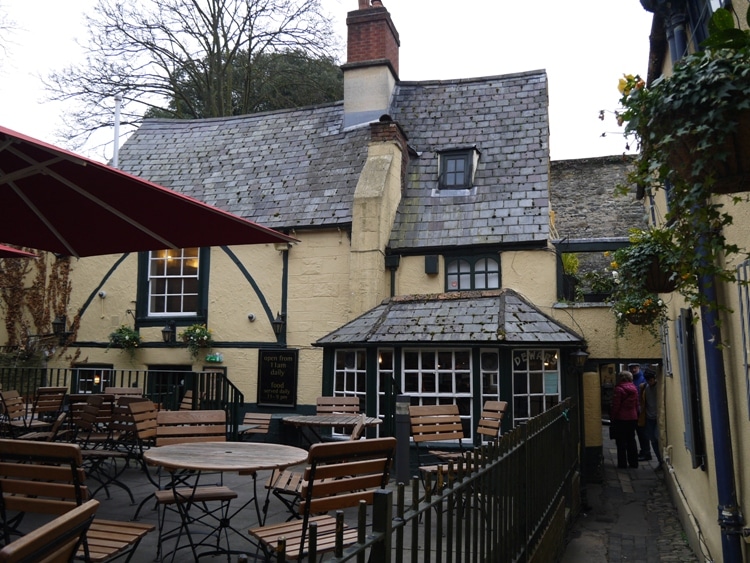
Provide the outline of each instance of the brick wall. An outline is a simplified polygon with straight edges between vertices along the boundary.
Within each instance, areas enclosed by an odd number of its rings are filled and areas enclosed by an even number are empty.
[[[399,47],[400,43],[397,31],[392,21],[389,13],[385,8],[373,6],[367,9],[349,12],[347,19],[348,34],[347,49],[347,64],[384,60],[389,60],[397,76],[398,75],[399,65]]]

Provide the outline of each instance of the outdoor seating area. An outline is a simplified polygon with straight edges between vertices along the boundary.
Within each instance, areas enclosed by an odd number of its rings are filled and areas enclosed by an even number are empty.
[[[157,404],[147,398],[110,394],[70,395],[53,424],[69,418],[56,433],[32,442],[12,435],[0,440],[0,513],[4,534],[0,560],[14,561],[15,553],[29,553],[29,544],[19,538],[44,538],[66,533],[65,546],[76,551],[77,559],[96,562],[120,559],[138,562],[195,560],[211,555],[233,560],[242,553],[260,560],[305,560],[310,552],[321,555],[357,542],[365,522],[368,530],[374,530],[373,504],[385,490],[394,491],[395,438],[364,437],[367,418],[362,412],[324,413],[313,417],[350,417],[350,434],[344,439],[326,438],[305,448],[275,443],[268,438],[273,416],[250,413],[244,421],[249,431],[258,430],[250,440],[227,441],[227,412],[220,410],[159,410]],[[413,409],[412,436],[419,443],[423,434],[457,448],[462,427],[456,413],[430,407]],[[444,485],[424,489],[420,484],[418,517],[409,532],[419,534],[434,527],[429,512]],[[479,426],[484,438],[498,444],[505,403],[486,403]],[[467,511],[477,501],[466,498],[448,503]],[[468,483],[465,495],[476,494],[477,487]]]

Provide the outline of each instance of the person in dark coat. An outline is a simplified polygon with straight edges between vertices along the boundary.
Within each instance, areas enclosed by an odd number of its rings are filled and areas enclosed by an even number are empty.
[[[610,422],[613,426],[617,450],[618,468],[638,468],[638,446],[636,442],[636,430],[638,421],[639,393],[633,382],[633,375],[627,371],[621,371],[618,376],[618,382],[614,390],[610,415]]]
[[[645,427],[637,425],[636,427],[636,431],[639,447],[639,460],[644,461],[651,460],[649,439],[646,434]],[[637,390],[640,391],[646,383],[645,375],[641,368],[641,365],[637,363],[628,363],[628,369],[632,375],[634,384]]]

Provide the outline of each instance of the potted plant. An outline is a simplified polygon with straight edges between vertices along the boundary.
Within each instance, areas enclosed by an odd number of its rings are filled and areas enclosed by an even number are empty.
[[[679,291],[693,307],[717,307],[716,302],[709,302],[697,288],[698,278],[712,278],[717,281],[730,282],[736,280],[731,258],[741,250],[726,240],[723,229],[733,222],[724,201],[712,196],[750,189],[750,151],[745,153],[744,145],[750,146],[750,34],[735,28],[732,13],[719,8],[711,18],[709,39],[703,44],[704,50],[688,55],[675,64],[671,76],[661,78],[648,85],[637,75],[625,75],[619,83],[621,109],[616,113],[619,123],[624,126],[626,136],[635,139],[639,152],[628,181],[636,184],[641,194],[669,186],[669,208],[665,216],[676,250],[674,259]],[[735,204],[741,199],[735,196],[732,200]]]
[[[612,308],[616,318],[617,332],[619,336],[623,336],[626,327],[630,324],[641,326],[650,332],[655,338],[659,338],[659,328],[667,318],[667,307],[665,302],[657,295],[642,289],[639,291],[634,288],[625,288],[619,285],[615,292]]]
[[[125,325],[122,325],[109,334],[109,347],[113,347],[120,348],[129,354],[131,359],[134,357],[135,351],[141,344],[141,336],[137,331]]]
[[[180,339],[186,344],[192,358],[197,358],[203,349],[210,349],[213,344],[212,331],[204,324],[197,323],[186,327],[179,335]]]
[[[671,229],[653,227],[645,230],[637,229],[630,229],[629,235],[630,245],[621,248],[614,252],[612,256],[611,268],[618,273],[619,279],[625,280],[637,287],[639,285],[651,293],[669,293],[676,289],[680,280],[677,271],[679,267],[678,261],[679,250],[672,239],[673,234]]]
[[[567,301],[577,301],[579,279],[577,275],[579,267],[579,259],[577,254],[573,253],[561,253],[561,260],[563,268],[562,283],[562,292],[563,298]]]
[[[582,291],[584,301],[589,302],[606,302],[610,299],[616,285],[618,273],[607,268],[602,269],[597,269],[589,271],[583,274],[582,279],[583,288]]]

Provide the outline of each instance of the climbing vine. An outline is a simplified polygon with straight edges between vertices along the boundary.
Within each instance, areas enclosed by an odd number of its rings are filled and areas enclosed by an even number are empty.
[[[0,310],[3,314],[7,336],[4,353],[16,357],[20,354],[26,359],[41,356],[42,352],[49,351],[58,345],[57,339],[52,336],[51,322],[56,315],[65,315],[71,294],[72,286],[70,279],[71,261],[70,257],[57,257],[53,254],[31,250],[39,255],[36,259],[0,258]],[[80,320],[77,315],[72,321],[69,331],[77,332]]]

